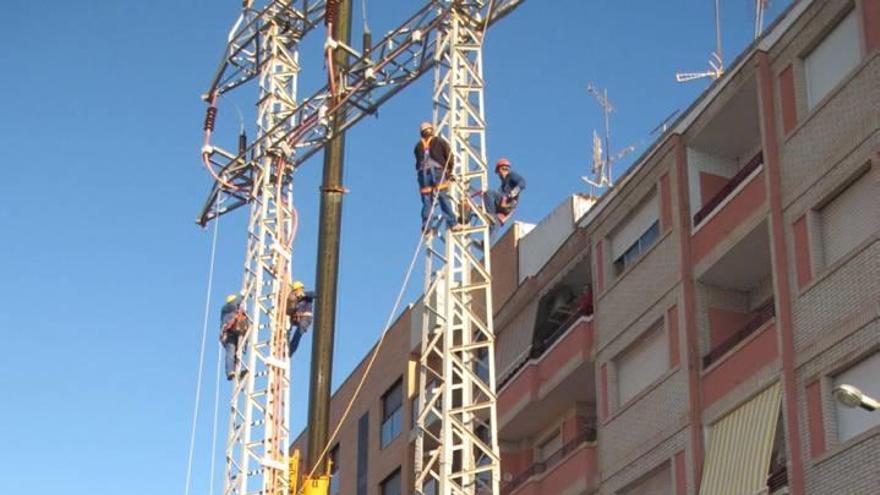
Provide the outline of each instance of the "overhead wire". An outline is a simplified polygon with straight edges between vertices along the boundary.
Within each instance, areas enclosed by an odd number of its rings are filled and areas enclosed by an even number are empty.
[[[192,422],[185,481],[184,495],[189,495],[191,483],[192,467],[199,411],[204,365],[204,357],[205,353],[207,332],[215,267],[216,252],[217,240],[219,228],[219,217],[215,220],[212,238],[211,247],[204,313],[199,356],[199,361]],[[219,202],[215,208],[215,210],[219,210]]]

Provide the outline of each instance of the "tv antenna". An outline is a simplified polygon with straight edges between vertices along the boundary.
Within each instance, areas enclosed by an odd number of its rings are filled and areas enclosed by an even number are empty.
[[[755,10],[754,33],[754,38],[757,39],[761,34],[763,30],[764,20],[764,15],[766,8],[770,5],[770,0],[755,0]]]
[[[716,50],[710,54],[709,63],[709,70],[700,72],[677,72],[675,76],[678,83],[687,82],[704,78],[718,79],[723,75],[724,71],[721,36],[720,9],[720,0],[715,0],[715,19],[716,41]],[[760,4],[763,0],[755,0]]]
[[[610,114],[616,110],[608,97],[607,88],[599,89],[591,83],[587,87],[587,92],[593,96],[603,110],[604,130],[604,144],[597,131],[593,129],[592,154],[593,164],[589,175],[581,178],[593,188],[613,187],[612,165],[616,162],[635,150],[636,145],[630,145],[616,153],[612,154],[610,140]]]

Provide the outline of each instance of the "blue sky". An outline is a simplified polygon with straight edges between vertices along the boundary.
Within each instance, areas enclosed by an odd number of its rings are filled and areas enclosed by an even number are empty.
[[[0,326],[5,357],[0,362],[0,439],[0,493],[132,494],[182,493],[206,289],[210,236],[192,223],[210,182],[198,161],[204,106],[198,96],[205,91],[240,1],[77,2],[5,0],[0,58],[0,139],[5,173],[0,218],[3,233]],[[591,129],[601,126],[601,112],[584,88],[589,82],[608,87],[617,109],[612,122],[614,147],[650,140],[649,131],[674,109],[684,109],[708,84],[705,80],[683,85],[674,81],[675,70],[702,70],[714,45],[712,1],[528,0],[520,10],[492,29],[485,47],[489,159],[507,155],[529,183],[517,217],[536,222],[566,195],[585,190],[579,178],[588,168]],[[340,383],[379,335],[417,240],[419,202],[410,159],[419,121],[430,117],[430,78],[423,79],[348,133],[345,207],[334,383]],[[223,295],[241,284],[245,209],[221,222],[192,493],[207,493],[217,313]],[[302,218],[294,256],[295,275],[310,284],[314,279],[320,157],[315,157],[298,173],[295,199]],[[728,61],[751,41],[751,0],[723,0],[723,36]],[[378,36],[404,19],[420,2],[402,0],[368,1],[371,29]],[[310,335],[294,360],[293,430],[304,425]],[[301,94],[306,96],[323,84],[319,35],[303,44]],[[238,132],[239,118],[233,104],[221,106],[217,132],[222,139]],[[250,117],[253,93],[246,90],[234,102]],[[789,2],[774,1],[767,18],[772,20]],[[420,289],[417,276],[405,300],[414,301]],[[221,416],[221,445],[226,418]]]

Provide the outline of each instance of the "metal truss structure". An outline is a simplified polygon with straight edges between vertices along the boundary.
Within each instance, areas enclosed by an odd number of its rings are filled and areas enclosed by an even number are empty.
[[[274,148],[295,169],[325,146],[333,136],[334,128],[330,119],[337,118],[336,129],[340,132],[347,130],[368,115],[375,115],[381,105],[433,68],[437,59],[435,52],[437,45],[431,41],[450,16],[453,5],[474,3],[469,0],[429,0],[424,6],[402,24],[369,47],[361,51],[332,40],[349,52],[351,59],[347,68],[338,68],[333,87],[329,83],[309,97],[301,101],[287,121],[278,124],[282,129],[272,129],[270,134],[279,138],[269,146],[265,145],[266,135],[261,136],[235,154],[215,148],[208,149],[212,174],[217,178],[198,218],[198,223],[204,225],[215,217],[229,212],[248,203],[254,192],[252,161],[262,149]],[[488,22],[484,21],[484,29],[499,21],[526,0],[495,0],[491,13],[483,6],[480,15],[489,15]],[[312,26],[319,14],[296,15],[294,19],[307,19],[297,24],[305,30]],[[233,85],[237,79],[217,77],[216,87],[221,88]],[[249,70],[241,69],[242,74],[248,74]]]
[[[423,328],[422,388],[416,460],[420,495],[436,482],[441,494],[499,493],[499,464],[496,428],[495,389],[490,264],[489,253],[480,250],[489,244],[488,220],[482,203],[470,194],[487,188],[482,66],[482,43],[486,29],[522,4],[524,0],[430,0],[418,12],[379,41],[361,52],[328,38],[328,48],[343,47],[351,56],[348,64],[333,71],[333,80],[309,98],[297,102],[298,42],[323,19],[327,1],[274,0],[256,9],[249,0],[230,34],[223,60],[205,97],[210,102],[203,158],[215,182],[197,220],[201,226],[244,205],[251,205],[242,293],[249,327],[242,339],[232,394],[226,457],[225,495],[280,495],[289,491],[289,403],[290,371],[287,350],[285,311],[294,225],[292,197],[293,171],[328,143],[335,132],[344,132],[428,71],[435,70],[434,116],[438,130],[450,140],[455,158],[455,185],[450,191],[451,200],[468,220],[466,227],[429,240],[425,299],[431,315]],[[210,143],[218,97],[255,79],[259,79],[258,134],[250,144],[241,139],[236,153]]]
[[[298,11],[287,1],[269,1],[259,10],[248,1],[231,33],[224,57],[208,95],[210,101],[208,133],[213,125],[217,97],[254,79],[258,79],[257,127],[258,145],[252,148],[251,160],[239,157],[247,166],[249,189],[241,192],[236,184],[226,183],[231,196],[251,204],[242,290],[242,302],[249,324],[239,343],[235,378],[233,382],[228,436],[225,451],[225,495],[287,495],[289,485],[289,407],[287,400],[290,383],[290,372],[287,345],[286,302],[290,277],[293,233],[292,170],[286,158],[274,152],[283,133],[296,122],[291,118],[297,108],[298,44],[305,33],[320,21],[323,11],[316,1],[310,10]],[[203,155],[209,165],[216,156],[234,156],[218,147],[206,145]]]
[[[443,235],[430,235],[426,251],[425,288],[423,301],[419,409],[415,461],[416,479],[415,494],[499,494],[500,464],[497,435],[496,385],[489,240],[489,219],[479,192],[488,188],[482,49],[487,5],[483,1],[456,2],[436,38],[435,60],[434,119],[437,132],[450,143],[454,158],[454,180],[448,191],[452,203],[462,222],[457,229],[447,229]]]

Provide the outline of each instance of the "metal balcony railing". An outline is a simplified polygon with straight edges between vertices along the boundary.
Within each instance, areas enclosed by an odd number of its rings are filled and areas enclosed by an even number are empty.
[[[772,493],[784,487],[788,486],[787,470],[786,466],[781,466],[780,468],[770,473],[767,481],[767,485],[769,493]]]
[[[766,323],[775,317],[775,301],[771,299],[755,311],[754,310],[752,318],[746,324],[733,334],[710,351],[710,352],[703,356],[703,368],[706,368],[717,361],[730,350],[760,328]]]
[[[696,226],[721,204],[751,173],[763,164],[763,153],[760,152],[754,157],[727,182],[693,217],[693,224]]]
[[[593,427],[586,428],[573,439],[542,461],[533,463],[529,468],[517,475],[508,482],[503,484],[501,488],[502,495],[507,495],[511,493],[527,481],[531,477],[545,472],[552,468],[563,460],[569,454],[584,444],[595,441],[596,437],[596,429]]]

